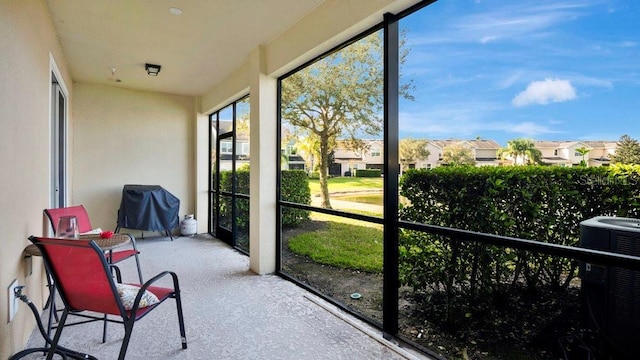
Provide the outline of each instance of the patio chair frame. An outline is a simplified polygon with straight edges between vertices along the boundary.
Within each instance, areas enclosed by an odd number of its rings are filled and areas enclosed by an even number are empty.
[[[158,274],[143,284],[130,284],[140,287],[131,310],[126,310],[117,292],[116,281],[121,282],[118,270],[114,279],[112,272],[114,266],[108,263],[103,250],[93,240],[81,240],[46,238],[32,236],[28,239],[38,247],[43,257],[48,273],[52,276],[55,285],[64,305],[63,311],[47,355],[47,360],[52,359],[55,352],[67,319],[68,315],[80,316],[95,321],[105,321],[104,316],[93,316],[76,312],[89,311],[118,316],[123,320],[107,319],[107,321],[123,324],[125,332],[118,358],[124,360],[135,322],[141,319],[167,299],[171,298],[175,299],[176,304],[182,348],[186,350],[187,344],[178,276],[172,271],[164,271]],[[78,279],[74,279],[70,274],[76,274],[80,269],[85,269],[86,273],[94,287],[95,293],[85,291],[81,293],[77,291]],[[158,297],[159,303],[140,308],[140,302],[147,289]],[[172,288],[153,286],[154,283],[169,275],[174,283]],[[90,269],[76,265],[79,261],[83,262],[83,266],[90,265]]]
[[[61,216],[65,216],[72,215],[78,217],[78,224],[80,233],[88,232],[93,230],[88,213],[83,205],[76,205],[67,207],[46,209],[44,211],[49,220],[55,234],[57,231],[58,221]],[[127,234],[131,241],[132,249],[120,250],[111,250],[106,254],[110,264],[115,264],[131,257],[135,257],[138,275],[140,283],[144,283],[139,258],[139,251],[137,250],[136,243],[134,236]]]

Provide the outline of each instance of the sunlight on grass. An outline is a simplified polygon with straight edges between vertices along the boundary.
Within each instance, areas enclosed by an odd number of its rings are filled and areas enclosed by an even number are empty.
[[[360,191],[364,190],[383,190],[383,178],[368,178],[346,177],[335,177],[328,180],[329,193],[338,192]],[[309,179],[309,184],[312,195],[320,193],[319,179]]]
[[[326,222],[327,226],[321,230],[305,233],[289,239],[289,247],[291,251],[300,255],[307,256],[317,263],[338,267],[374,273],[382,273],[383,259],[383,238],[382,225],[336,216],[313,212],[309,220],[314,221]],[[329,193],[357,192],[375,190],[383,191],[383,178],[336,177],[329,179]],[[347,208],[343,208],[344,211],[377,217],[381,217],[383,213]],[[320,193],[319,179],[310,179],[309,184],[312,195]],[[380,203],[382,198],[380,194],[374,194],[371,202]],[[354,207],[358,207],[358,202],[352,202]]]
[[[328,222],[328,226],[322,230],[302,234],[289,239],[289,247],[293,252],[310,257],[314,262],[338,267],[377,273],[382,272],[383,257],[382,229],[378,227],[355,225],[356,220],[351,220],[352,223],[334,221]]]
[[[382,225],[373,223],[368,223],[353,219],[313,212],[310,216],[310,219],[319,221],[336,222],[344,224],[350,224],[356,226],[361,226],[374,228],[382,230]],[[364,211],[349,210],[350,212],[368,216],[381,217],[381,214]]]
[[[333,199],[344,201],[360,203],[376,205],[381,206],[383,205],[383,193],[376,193],[374,194],[366,194],[354,195],[336,196],[332,196],[332,200]]]

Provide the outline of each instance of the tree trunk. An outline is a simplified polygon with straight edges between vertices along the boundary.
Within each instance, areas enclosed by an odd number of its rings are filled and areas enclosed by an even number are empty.
[[[325,137],[321,137],[320,142],[320,158],[319,181],[322,196],[321,207],[331,209],[330,199],[329,195],[328,186],[329,155],[328,148],[328,139]]]

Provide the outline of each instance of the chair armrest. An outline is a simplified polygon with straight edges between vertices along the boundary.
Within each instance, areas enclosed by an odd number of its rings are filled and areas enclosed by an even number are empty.
[[[137,312],[140,302],[145,291],[154,283],[168,275],[172,277],[173,285],[173,293],[175,294],[180,292],[178,279],[177,274],[171,271],[163,271],[155,276],[144,283],[138,291],[136,298],[135,298],[133,306],[131,310],[134,314]]]
[[[136,243],[135,238],[132,234],[127,233],[124,235],[127,235],[130,239],[133,249],[137,251]]]

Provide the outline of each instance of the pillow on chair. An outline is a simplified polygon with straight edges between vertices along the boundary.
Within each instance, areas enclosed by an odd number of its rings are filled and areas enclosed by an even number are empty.
[[[119,296],[126,310],[131,310],[133,307],[135,299],[140,289],[139,286],[127,284],[117,283],[116,285]],[[139,304],[139,308],[143,308],[149,306],[159,303],[159,300],[156,295],[149,291],[145,291],[141,299]]]

